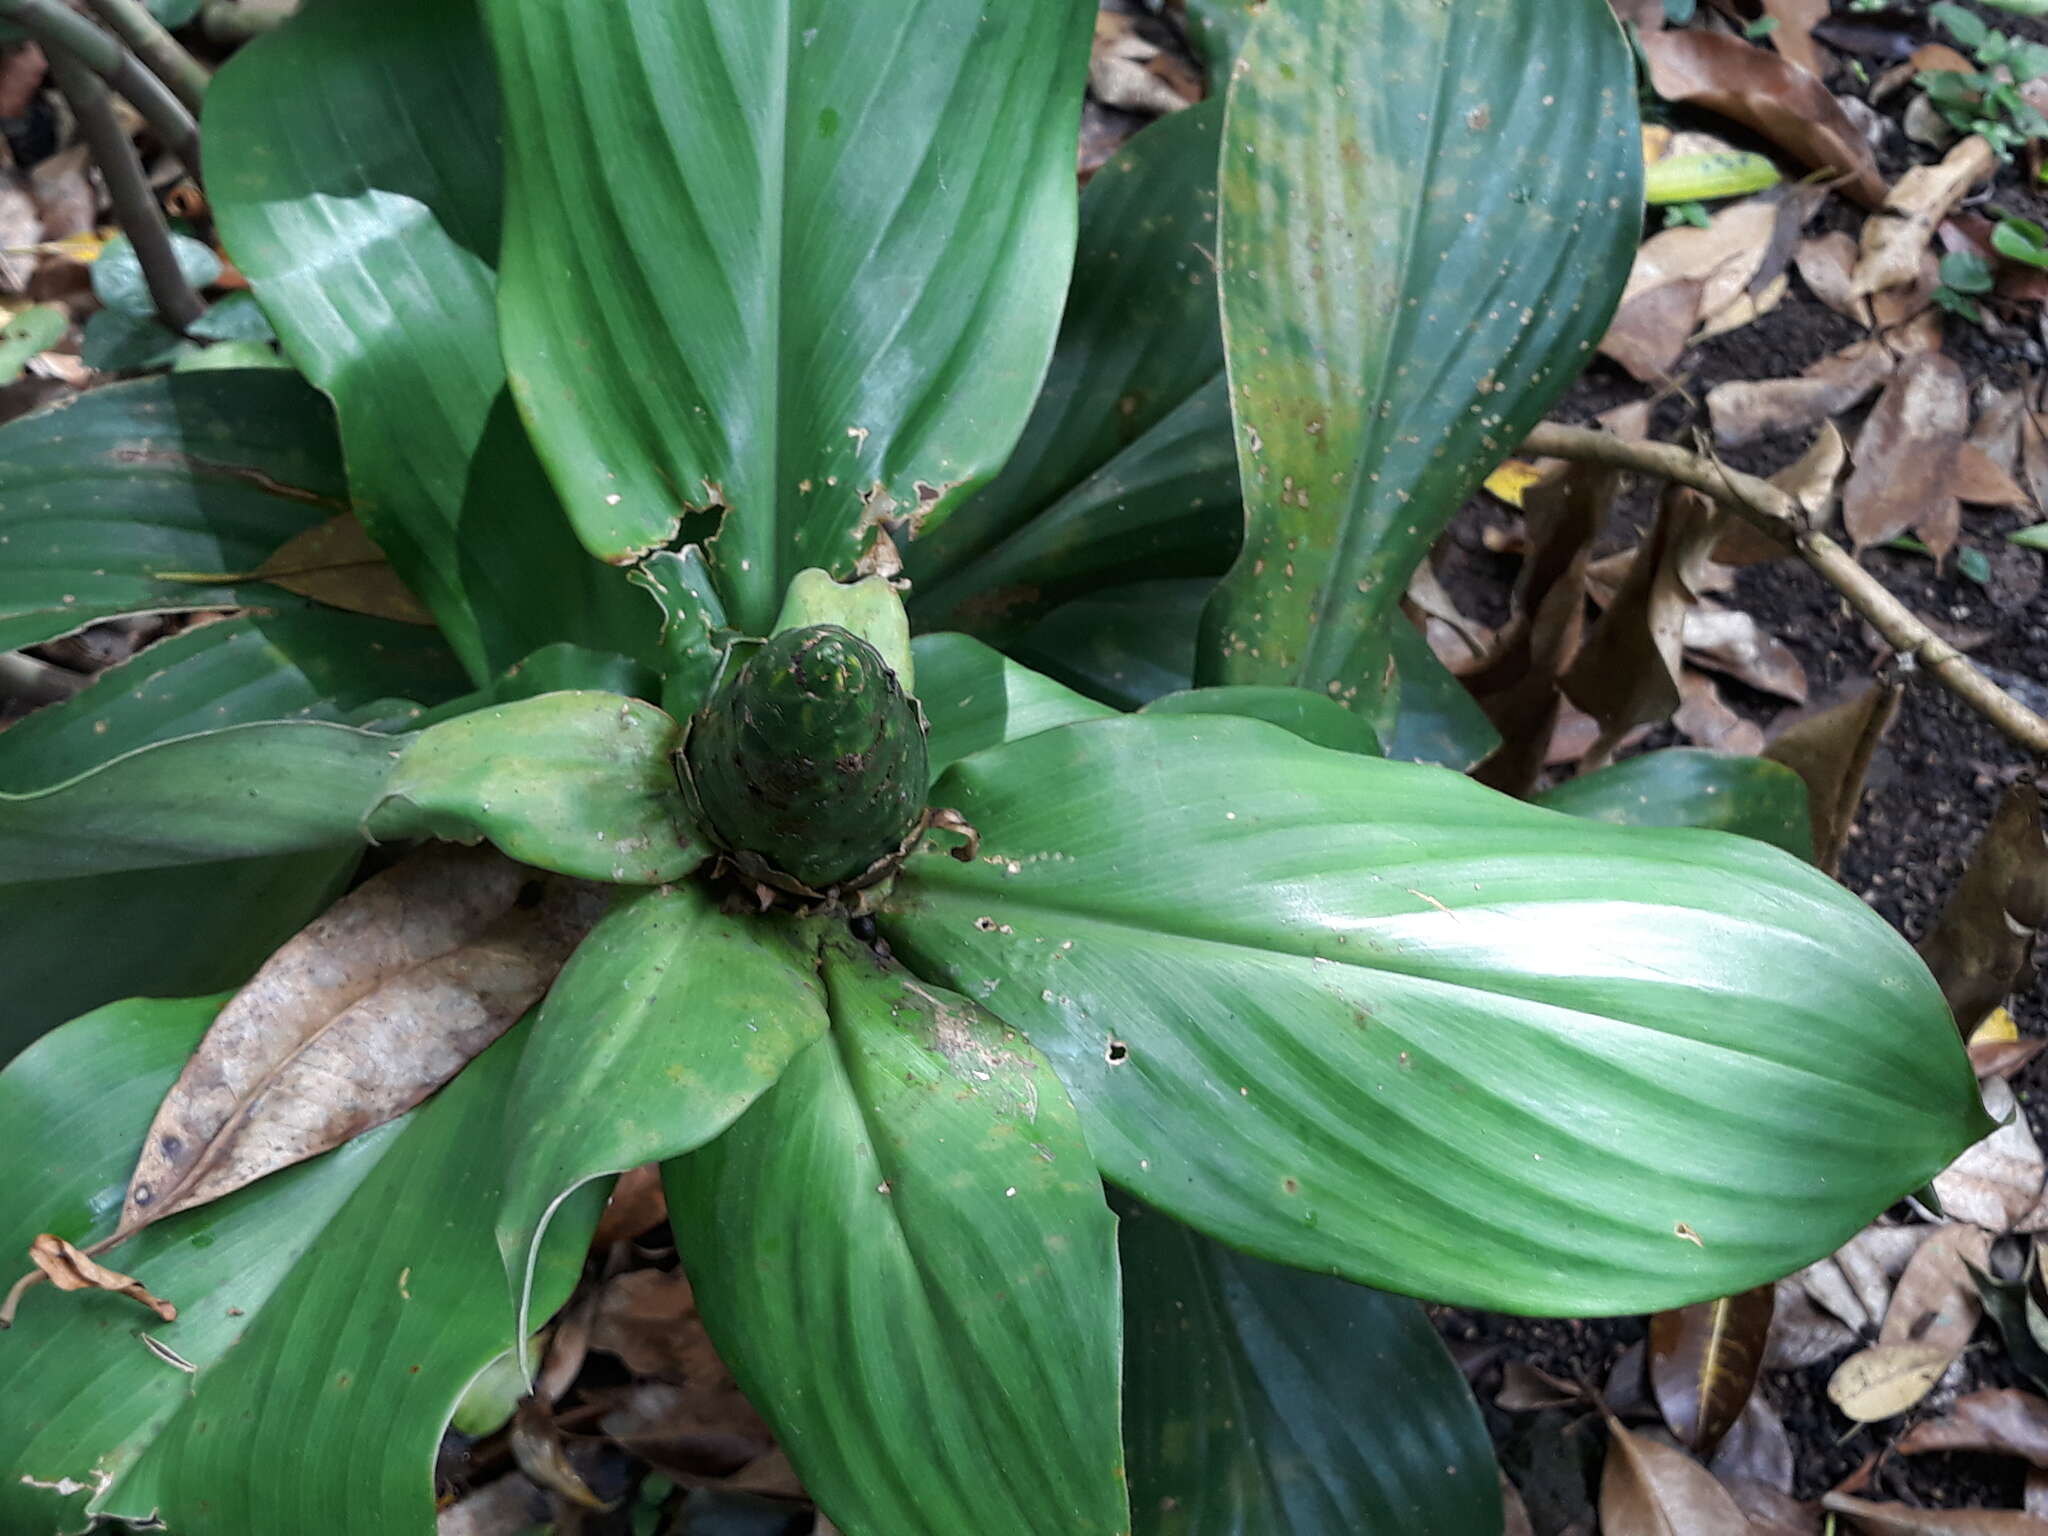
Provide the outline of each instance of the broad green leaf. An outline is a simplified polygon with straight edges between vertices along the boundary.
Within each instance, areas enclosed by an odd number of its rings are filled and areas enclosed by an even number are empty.
[[[400,745],[394,738],[329,723],[296,721],[250,724],[159,742],[122,755],[67,781],[29,793],[0,793],[0,867],[34,880],[151,869],[332,847],[361,841],[363,819],[377,799]]]
[[[1142,712],[1151,714],[1226,715],[1266,720],[1307,741],[1336,750],[1384,756],[1372,724],[1325,696],[1286,686],[1228,685],[1179,691],[1156,698],[1145,705]]]
[[[1239,1254],[1148,1208],[1120,1207],[1125,1319],[1125,1438],[1138,1536],[1225,1532],[1248,1536],[1295,1536],[1309,1532],[1499,1536],[1503,1518],[1493,1450],[1472,1393],[1419,1304]]]
[[[645,608],[622,579],[583,560],[507,400],[496,336],[494,264],[499,246],[500,138],[497,89],[474,0],[329,0],[244,48],[219,72],[207,96],[208,189],[224,240],[298,368],[336,402],[356,512],[406,582],[431,608],[475,679],[557,638],[620,650],[619,625],[590,614]]]
[[[0,384],[12,383],[19,378],[31,358],[60,341],[71,323],[68,312],[59,305],[37,304],[13,314],[0,327]]]
[[[49,640],[113,615],[233,606],[250,597],[297,606],[299,600],[263,585],[165,579],[156,573],[228,573],[254,570],[275,547],[348,505],[331,414],[313,389],[273,371],[242,371],[151,379],[100,388],[0,428],[0,652]]]
[[[1127,1530],[1118,1415],[1119,1310],[1114,1227],[1072,1107],[1051,1069],[1024,1041],[968,1000],[927,986],[848,939],[832,938],[823,962],[833,1026],[727,1134],[664,1170],[672,1213],[705,1325],[749,1397],[767,1417],[805,1485],[847,1536],[1011,1536]]]
[[[827,1025],[823,990],[814,970],[815,935],[787,923],[732,916],[698,886],[680,886],[633,894],[600,921],[559,976],[533,1025],[505,1106],[505,1198],[497,1216],[497,1239],[521,1319],[516,1337],[523,1337],[529,1267],[556,1204],[590,1179],[691,1152],[719,1134],[776,1081],[791,1059],[823,1035]]]
[[[1114,711],[1018,664],[977,640],[956,633],[918,636],[911,644],[920,680],[920,702],[927,715],[930,770],[934,782],[953,761],[989,746],[1075,721],[1106,716]]]
[[[1121,709],[1136,709],[1155,697],[1190,687],[1194,665],[1197,627],[1213,582],[1204,578],[1142,582],[1097,592],[1063,605],[1006,648],[1017,659],[1097,700]]]
[[[784,0],[484,0],[506,102],[508,191],[501,323],[516,398],[585,545],[606,560],[627,560],[670,544],[687,509],[716,504],[727,510],[711,553],[734,622],[763,633],[792,573],[809,565],[848,576],[884,516],[935,526],[962,494],[994,472],[1021,429],[1051,349],[1074,239],[1073,145],[1093,7],[1084,0],[991,8],[976,0],[920,0],[896,7]]]
[[[700,709],[718,678],[732,632],[728,629],[725,611],[700,548],[691,545],[680,551],[656,551],[637,564],[630,578],[653,597],[662,615],[658,641],[663,660],[662,707],[680,722]]]
[[[468,843],[486,839],[519,862],[579,878],[633,884],[659,884],[684,877],[707,857],[682,801],[671,759],[679,735],[674,721],[654,706],[606,692],[558,692],[482,709],[431,726],[408,740],[367,823],[373,838],[434,837]]]
[[[107,1512],[135,1520],[155,1511],[178,1536],[249,1536],[250,1532],[319,1531],[337,1536],[432,1536],[435,1526],[433,1463],[441,1433],[465,1388],[505,1347],[502,1313],[484,1302],[502,1280],[490,1228],[502,1190],[498,1119],[524,1037],[517,1027],[419,1110],[370,1136],[388,1138],[374,1168],[315,1235],[288,1250],[292,1263],[233,1349],[194,1381],[185,1407],[99,1502]],[[588,1198],[558,1213],[534,1276],[535,1311],[544,1317],[562,1304],[577,1278],[601,1202]],[[172,1242],[209,1207],[154,1228]],[[277,1175],[233,1198],[262,1200],[285,1175]],[[285,1467],[290,1476],[254,1475],[252,1469]],[[305,1166],[319,1170],[348,1148]]]
[[[935,852],[911,860],[880,920],[906,964],[993,1007],[1052,1060],[1086,1119],[1091,1147],[1109,1178],[1203,1231],[1261,1256],[1455,1304],[1576,1315],[1647,1310],[1747,1289],[1827,1252],[1985,1133],[1988,1124],[1940,992],[1911,948],[1861,901],[1779,849],[1715,832],[1603,826],[1512,801],[1446,770],[1321,750],[1259,721],[1135,716],[1063,727],[964,759],[933,790],[981,833],[981,858],[967,865]]]
[[[1709,828],[1759,839],[1810,861],[1814,847],[1804,782],[1792,769],[1771,760],[1675,748],[1648,753],[1568,781],[1534,798],[1538,804],[1572,815],[1624,825]]]
[[[105,308],[135,319],[151,319],[157,311],[139,258],[127,236],[121,233],[107,242],[88,269],[93,294]],[[223,266],[217,254],[201,241],[185,235],[170,234],[169,241],[176,267],[187,284],[198,290],[212,285],[220,276]]]
[[[1246,545],[1204,615],[1200,682],[1298,683],[1370,712],[1381,687],[1390,626],[1413,568],[1457,508],[1579,372],[1619,298],[1642,227],[1640,145],[1630,51],[1606,1],[1386,0],[1277,0],[1261,9],[1231,76],[1221,177],[1222,310],[1247,519]]]
[[[99,1492],[127,1468],[188,1401],[194,1378],[145,1346],[145,1337],[203,1373],[240,1340],[302,1252],[389,1148],[389,1136],[375,1132],[334,1154],[134,1238],[106,1256],[109,1264],[140,1276],[179,1307],[178,1321],[166,1325],[130,1300],[100,1293],[58,1294],[46,1286],[25,1295],[14,1329],[0,1338],[0,1381],[9,1409],[0,1419],[0,1527],[12,1531],[83,1531]],[[112,1231],[128,1177],[154,1109],[220,1005],[215,997],[165,1002],[128,1001],[109,1005],[45,1037],[0,1074],[0,1162],[14,1174],[0,1203],[0,1252],[14,1271],[35,1234],[48,1231],[81,1244]]]
[[[1464,772],[1483,759],[1498,746],[1500,737],[1470,692],[1437,658],[1424,635],[1406,620],[1390,624],[1388,639],[1397,685],[1392,697],[1384,697],[1373,717],[1391,759],[1437,764]]]
[[[1013,632],[1061,602],[1105,585],[1146,577],[1219,574],[1234,555],[1243,530],[1215,291],[1216,176],[1222,108],[1220,96],[1146,129],[1092,178],[1082,198],[1081,232],[1066,315],[1045,386],[1003,474],[905,552],[914,618],[931,627],[955,626],[989,637]]]
[[[1186,0],[1186,28],[1212,79],[1212,89],[1219,90],[1227,79],[1230,63],[1242,49],[1251,29],[1253,19],[1267,0]]]

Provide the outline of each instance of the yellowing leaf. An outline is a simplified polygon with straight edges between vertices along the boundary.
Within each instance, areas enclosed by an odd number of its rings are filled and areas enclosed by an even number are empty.
[[[1968,1043],[1972,1047],[1983,1045],[2014,1042],[2020,1038],[2015,1019],[2003,1005],[1995,1008],[1981,1020],[1969,1036]]]
[[[1548,472],[1537,464],[1518,459],[1510,459],[1505,461],[1486,477],[1483,488],[1502,501],[1518,509],[1523,508],[1525,492],[1549,477]]]
[[[97,1289],[128,1296],[154,1311],[166,1322],[176,1321],[178,1314],[174,1305],[151,1294],[140,1281],[100,1265],[68,1241],[49,1234],[39,1234],[31,1244],[30,1259],[56,1289],[67,1291]]]

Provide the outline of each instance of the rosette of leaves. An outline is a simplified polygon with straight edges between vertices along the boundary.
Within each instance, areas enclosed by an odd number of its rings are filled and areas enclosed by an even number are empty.
[[[1624,282],[1642,205],[1629,52],[1603,0],[1271,0],[1210,34],[1242,49],[1215,99],[1145,130],[1075,199],[1072,156],[1093,4],[924,0],[317,0],[218,74],[205,117],[210,193],[227,248],[303,378],[213,371],[114,386],[0,430],[0,640],[26,646],[120,613],[232,607],[0,736],[0,904],[7,917],[0,1244],[96,1243],[193,1148],[148,1130],[230,990],[349,887],[367,847],[486,842],[536,875],[610,888],[609,905],[527,1017],[401,1118],[140,1229],[103,1258],[180,1309],[167,1323],[120,1294],[31,1290],[0,1344],[0,1526],[42,1530],[156,1515],[174,1532],[430,1532],[433,1448],[464,1388],[563,1304],[608,1174],[659,1161],[684,1262],[711,1335],[822,1508],[848,1533],[1499,1531],[1497,1486],[1475,1405],[1411,1296],[1534,1313],[1638,1312],[1743,1291],[1823,1254],[1981,1135],[1985,1120],[1942,996],[1911,949],[1856,899],[1752,830],[1792,842],[1783,773],[1689,757],[1539,808],[1466,780],[1485,728],[1396,606],[1429,541],[1586,358]],[[829,805],[763,863],[830,886],[901,810],[957,812],[918,835],[868,918],[735,900],[671,766],[734,656],[777,629],[793,577],[849,595],[903,561],[925,733],[887,727],[902,802],[855,838]],[[263,576],[276,550],[347,513],[434,620],[339,611]],[[841,624],[890,658],[894,597]],[[831,725],[866,658],[804,693]]]

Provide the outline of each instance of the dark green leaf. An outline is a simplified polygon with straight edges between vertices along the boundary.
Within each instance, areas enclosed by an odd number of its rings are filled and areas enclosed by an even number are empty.
[[[1268,721],[1311,743],[1336,750],[1384,756],[1372,724],[1327,697],[1296,688],[1280,686],[1233,685],[1186,690],[1162,696],[1147,703],[1142,712],[1152,714],[1229,715]]]
[[[1213,581],[1188,579],[1144,582],[1094,593],[1060,607],[1007,649],[1020,660],[1079,691],[1121,709],[1135,709],[1157,696],[1189,687],[1194,664],[1196,630]]]
[[[1241,52],[1255,16],[1267,0],[1186,0],[1186,17],[1189,34],[1207,67],[1212,83],[1212,92],[1220,95],[1231,61]]]
[[[107,309],[135,320],[154,319],[157,312],[139,259],[126,235],[117,235],[104,246],[89,268],[91,287],[96,298]],[[202,289],[216,282],[223,267],[218,256],[207,245],[186,235],[172,234],[169,238],[179,273],[193,289]]]
[[[434,1530],[433,1456],[444,1426],[467,1385],[506,1345],[501,1311],[480,1301],[495,1294],[501,1277],[490,1225],[501,1193],[499,1117],[525,1033],[516,1027],[418,1111],[304,1167],[309,1176],[371,1141],[381,1149],[375,1166],[315,1234],[276,1255],[290,1267],[250,1316],[234,1321],[241,1340],[189,1386],[192,1394],[136,1464],[98,1501],[108,1512],[133,1519],[156,1513],[181,1536],[245,1536],[249,1533],[316,1530],[336,1536],[393,1536]],[[533,1278],[536,1315],[547,1316],[563,1302],[578,1275],[600,1202],[591,1197],[559,1212]],[[229,1199],[262,1204],[270,1228],[278,1227],[286,1172]],[[170,1218],[155,1229],[169,1245],[198,1232],[225,1203]],[[129,1338],[103,1336],[95,1343],[110,1361],[135,1345]],[[251,1468],[288,1467],[290,1476],[252,1475]],[[94,1355],[81,1353],[72,1369],[93,1369]]]
[[[1961,294],[1980,294],[1992,291],[1995,280],[1989,263],[1973,249],[1963,249],[1948,253],[1941,260],[1939,267],[1940,282]]]
[[[197,347],[152,317],[136,317],[119,310],[101,309],[88,318],[81,337],[80,361],[100,372],[119,373],[161,369],[197,352]]]
[[[496,1217],[498,1242],[523,1324],[528,1270],[556,1204],[589,1179],[695,1150],[720,1133],[777,1080],[790,1061],[828,1028],[823,991],[814,969],[815,931],[728,915],[701,888],[686,886],[632,894],[603,919],[564,968],[535,1021],[506,1102],[505,1195]]]
[[[1930,7],[1929,18],[1941,24],[1962,47],[1973,51],[1983,46],[1991,34],[1988,25],[1963,6],[1947,0]]]
[[[313,389],[276,373],[243,371],[145,380],[98,389],[0,428],[0,651],[38,643],[118,614],[229,607],[248,597],[299,604],[267,585],[164,579],[154,573],[227,574],[252,570],[287,539],[347,506],[331,415]]]
[[[733,620],[754,634],[765,630],[791,574],[810,565],[848,576],[884,514],[935,525],[963,493],[995,471],[1022,426],[1050,350],[1074,236],[1073,144],[1093,6],[1081,0],[989,9],[978,0],[921,0],[909,7],[850,6],[827,0],[549,0],[490,6],[487,15],[509,109],[503,341],[520,404],[585,545],[610,560],[667,546],[688,508],[715,502],[728,510],[710,552]]]
[[[1115,1532],[1128,1530],[1118,1429],[1118,1289],[1114,1227],[1075,1115],[1057,1078],[1028,1044],[968,1000],[928,987],[849,940],[830,939],[823,962],[833,1026],[723,1138],[665,1168],[670,1205],[697,1300],[712,1338],[824,1510],[853,1536]]]
[[[1079,720],[1104,717],[1116,712],[1007,658],[977,640],[958,634],[921,635],[913,641],[919,699],[927,714],[929,767],[933,781],[957,759],[990,746]]]
[[[1051,1058],[1087,1121],[1090,1144],[1107,1176],[1200,1229],[1262,1256],[1461,1304],[1572,1315],[1643,1310],[1746,1289],[1828,1251],[1983,1134],[1988,1124],[1940,991],[1905,942],[1859,900],[1778,849],[1717,833],[1601,826],[1521,804],[1443,770],[1320,750],[1258,721],[1136,717],[1065,726],[964,759],[933,790],[981,833],[981,858],[967,865],[935,852],[912,859],[882,915],[883,934],[915,969],[986,1002]]]
[[[654,885],[684,877],[706,857],[683,805],[671,759],[679,735],[674,721],[654,706],[605,692],[557,692],[481,709],[429,727],[410,739],[391,770],[368,821],[369,834],[380,839],[428,836],[469,843],[485,839],[519,862],[583,879]]]
[[[1464,772],[1488,756],[1501,743],[1499,735],[1467,687],[1439,661],[1423,633],[1405,621],[1390,625],[1390,650],[1396,673],[1397,691],[1382,703],[1376,721],[1389,758],[1436,764]],[[1393,715],[1391,723],[1385,718],[1390,707]]]
[[[684,720],[701,708],[717,678],[732,631],[728,630],[724,609],[700,549],[692,545],[681,551],[656,551],[635,566],[631,579],[653,597],[662,615],[658,641],[664,662],[662,705],[675,719]]]
[[[1242,1536],[1298,1536],[1314,1532],[1410,1532],[1446,1536],[1499,1536],[1503,1519],[1492,1447],[1467,1384],[1418,1304],[1330,1278],[1261,1262],[1214,1243],[1156,1211],[1130,1204],[1120,1227],[1126,1327],[1125,1432],[1137,1536],[1230,1532]]]
[[[1198,682],[1298,683],[1369,712],[1383,685],[1389,627],[1413,569],[1448,519],[1582,367],[1619,297],[1642,226],[1641,155],[1630,52],[1606,1],[1392,0],[1362,8],[1342,0],[1295,0],[1265,7],[1232,74],[1222,171],[1222,300],[1248,530],[1244,549],[1205,613]]]
[[[1629,826],[1711,828],[1769,842],[1804,860],[1813,858],[1814,844],[1805,784],[1791,768],[1763,758],[1730,756],[1701,750],[1675,748],[1645,754],[1565,782],[1537,797],[1536,803],[1567,814]]]
[[[958,627],[986,636],[1011,633],[1067,599],[1108,584],[1146,577],[1218,574],[1228,565],[1242,533],[1214,278],[1215,188],[1222,104],[1219,98],[1167,118],[1137,137],[1091,179],[1082,201],[1081,234],[1067,313],[1043,391],[1003,474],[905,552],[915,619],[931,627]]]
[[[189,334],[198,339],[219,342],[271,342],[276,339],[275,332],[252,294],[245,290],[229,294],[211,306],[189,329]]]
[[[181,350],[171,362],[172,371],[178,373],[248,369],[266,369],[276,371],[294,371],[291,364],[279,354],[272,343],[249,340],[239,340],[214,343]]]

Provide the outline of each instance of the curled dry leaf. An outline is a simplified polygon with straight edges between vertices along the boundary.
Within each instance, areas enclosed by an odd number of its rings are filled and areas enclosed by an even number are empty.
[[[1912,531],[1940,559],[1953,545],[1960,525],[1960,508],[1955,494],[1956,464],[1970,426],[1967,381],[1959,365],[1940,353],[1923,353],[1905,361],[1885,388],[1854,446],[1855,467],[1843,492],[1844,523],[1857,549]]]
[[[1864,221],[1859,253],[1850,281],[1851,297],[1860,298],[1918,281],[1921,261],[1940,225],[1976,184],[1988,179],[1997,168],[1997,154],[1982,136],[1973,135],[1960,141],[1938,164],[1910,168],[1892,188],[1880,209]]]
[[[1855,405],[1896,375],[1902,361],[1939,346],[1941,331],[1938,314],[1928,313],[1895,330],[1866,339],[1820,359],[1792,378],[1726,382],[1710,389],[1705,397],[1717,442],[1725,446],[1740,445],[1767,434],[1811,427]]]
[[[1828,1259],[1820,1260],[1796,1276],[1815,1302],[1858,1332],[1875,1332],[1888,1308],[1894,1284],[1917,1248],[1938,1229],[1924,1225],[1896,1226],[1875,1225],[1865,1228]]]
[[[32,1240],[29,1256],[36,1268],[58,1289],[63,1291],[100,1290],[129,1297],[153,1311],[165,1322],[175,1322],[179,1313],[173,1304],[152,1294],[140,1280],[100,1265],[68,1241],[50,1234],[39,1234]]]
[[[1815,864],[1830,874],[1836,870],[1861,801],[1868,766],[1895,714],[1904,688],[1897,681],[1871,681],[1845,697],[1778,723],[1764,755],[1793,769],[1806,784],[1815,842]]]
[[[1794,254],[1794,266],[1810,292],[1830,308],[1868,328],[1873,327],[1874,319],[1869,299],[1853,292],[1852,278],[1858,255],[1857,241],[1845,232],[1831,231],[1802,240]]]
[[[1988,1136],[1968,1149],[1932,1182],[1943,1210],[1952,1217],[1998,1233],[2026,1227],[2040,1204],[2048,1171],[2025,1115],[2019,1112],[2011,1088],[2003,1079],[1991,1078],[1980,1084],[1986,1111],[2003,1122]]]
[[[1766,1347],[1764,1366],[1769,1370],[1800,1369],[1842,1355],[1858,1342],[1857,1332],[1817,1304],[1799,1275],[1777,1281],[1774,1319]]]
[[[1887,190],[1870,147],[1844,109],[1813,73],[1736,37],[1698,29],[1647,31],[1640,36],[1653,90],[1669,102],[1696,106],[1750,127],[1806,165],[1839,175],[1845,193],[1869,208],[1881,205]]]
[[[2025,408],[2025,398],[2020,388],[2000,389],[1987,381],[1979,384],[1975,402],[1978,417],[1969,439],[1970,445],[1995,467],[2009,476],[2017,471],[2019,463],[2019,431]]]
[[[1654,235],[1639,247],[1620,304],[1599,348],[1639,379],[1654,382],[1674,366],[1703,318],[1719,315],[1745,294],[1770,253],[1782,214],[1779,200],[1759,197],[1734,204],[1714,215],[1706,229],[1683,225]]]
[[[2022,508],[2031,506],[2031,498],[2004,468],[1972,442],[1966,441],[1957,456],[1954,492],[1958,500],[1975,505]]]
[[[1799,704],[1805,702],[1810,691],[1805,669],[1789,646],[1762,628],[1750,614],[1701,599],[1683,617],[1682,640],[1685,659],[1695,665],[1736,679],[1752,687]]]
[[[119,1230],[124,1235],[175,1212],[207,1202],[384,1123],[418,1104],[514,1023],[541,996],[606,899],[601,888],[539,875],[487,849],[433,847],[413,855],[358,888],[282,947],[223,1009],[159,1108],[131,1181]],[[520,904],[527,887],[538,893],[531,905]]]
[[[1591,1395],[1585,1387],[1542,1370],[1523,1361],[1510,1361],[1503,1368],[1502,1384],[1495,1398],[1496,1406],[1511,1412],[1532,1412],[1549,1408],[1584,1404],[1591,1401]]]
[[[1876,1422],[1907,1412],[1929,1392],[1955,1358],[1944,1346],[1911,1343],[1878,1344],[1850,1356],[1832,1373],[1826,1393],[1845,1416],[1858,1422]]]
[[[1766,741],[1761,727],[1736,713],[1726,702],[1717,683],[1708,675],[1688,667],[1682,671],[1679,680],[1680,704],[1670,717],[1673,725],[1687,741],[1706,749],[1741,756],[1760,756]]]
[[[1878,1337],[1880,1345],[1911,1343],[1947,1349],[1953,1359],[1963,1354],[1983,1313],[1970,1267],[1981,1270],[1989,1266],[1991,1234],[1968,1222],[1954,1221],[1942,1226],[1916,1250],[1897,1282]]]
[[[1977,1451],[2023,1458],[2036,1468],[2048,1469],[2048,1401],[2036,1394],[2016,1389],[1989,1389],[1959,1397],[1946,1415],[1916,1424],[1898,1443],[1895,1449],[1904,1454],[1938,1451]]]
[[[342,512],[300,533],[269,556],[253,574],[255,578],[332,607],[412,624],[433,625],[432,613],[404,583],[381,550],[362,527],[353,512]]]
[[[2048,1040],[2038,1036],[2022,1037],[2010,1012],[2003,1006],[1990,1010],[1971,1032],[1966,1043],[1973,1070],[1979,1078],[1994,1076],[2011,1078],[2048,1044]]]
[[[2020,783],[2006,793],[1934,927],[1918,948],[1939,982],[1961,1027],[1968,1032],[2008,995],[2032,986],[2033,954],[2039,930],[2048,922],[2048,840],[2044,835],[2039,793],[2032,784]]]
[[[1831,1491],[1821,1501],[1827,1510],[1847,1516],[1865,1536],[2048,1536],[2048,1522],[2020,1511],[1982,1510],[1925,1510],[1895,1503],[1878,1503]]]
[[[1750,1536],[1745,1516],[1730,1494],[1705,1468],[1679,1450],[1631,1432],[1610,1415],[1607,1420],[1611,1440],[1604,1464],[1600,1498],[1600,1517],[1603,1536]]]
[[[548,1403],[535,1396],[524,1399],[514,1415],[508,1442],[520,1471],[531,1481],[574,1506],[594,1511],[612,1507],[592,1491],[570,1460],[567,1449]]]
[[[1657,1313],[1650,1319],[1649,1377],[1660,1412],[1675,1436],[1699,1455],[1710,1455],[1736,1422],[1755,1389],[1774,1310],[1774,1287],[1766,1285],[1735,1296]]]

